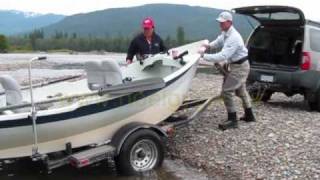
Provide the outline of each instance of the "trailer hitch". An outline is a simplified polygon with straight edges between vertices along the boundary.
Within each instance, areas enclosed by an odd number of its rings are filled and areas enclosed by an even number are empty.
[[[262,101],[264,96],[265,96],[268,90],[269,88],[270,90],[271,84],[267,83],[256,83],[256,82],[251,85],[247,87],[247,89],[249,93],[251,96],[252,100],[256,102],[258,101]]]

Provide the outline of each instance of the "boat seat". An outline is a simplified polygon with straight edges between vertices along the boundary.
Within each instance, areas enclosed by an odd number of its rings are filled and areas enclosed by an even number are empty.
[[[88,86],[90,90],[97,90],[102,88],[105,87],[122,84],[123,83],[123,79],[120,67],[118,63],[114,60],[106,60],[102,61],[90,61],[85,63],[85,68],[87,75]]]
[[[22,102],[22,97],[21,88],[17,81],[15,79],[8,75],[1,75],[0,78],[0,83],[5,91],[6,101],[6,105],[14,105],[21,104]]]
[[[174,60],[166,55],[162,54],[158,54],[144,60],[144,62],[142,66],[142,71],[146,71],[152,68],[160,66],[165,66],[175,68],[179,68],[182,66],[177,62],[179,61]]]

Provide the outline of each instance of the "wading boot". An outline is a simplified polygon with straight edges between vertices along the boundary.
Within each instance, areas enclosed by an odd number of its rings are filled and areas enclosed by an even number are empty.
[[[252,108],[246,108],[245,111],[245,115],[239,119],[246,122],[252,122],[256,121],[255,115],[254,114],[252,110]]]
[[[237,121],[237,117],[236,112],[232,113],[228,113],[228,120],[223,123],[219,124],[219,126],[218,126],[220,130],[224,130],[222,131],[232,128],[237,128],[238,126]]]

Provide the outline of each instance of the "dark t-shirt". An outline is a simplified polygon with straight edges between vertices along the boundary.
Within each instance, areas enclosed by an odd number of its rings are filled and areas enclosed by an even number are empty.
[[[132,40],[129,47],[127,54],[127,59],[133,60],[134,55],[139,55],[141,56],[149,54],[156,54],[161,52],[165,52],[167,50],[165,46],[164,45],[163,41],[160,37],[160,36],[155,33],[154,33],[152,37],[151,44],[149,44],[143,33],[141,33]]]

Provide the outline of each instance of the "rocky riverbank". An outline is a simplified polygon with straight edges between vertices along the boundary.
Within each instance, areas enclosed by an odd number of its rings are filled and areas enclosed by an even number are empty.
[[[255,112],[259,121],[251,123],[239,122],[239,128],[232,130],[222,131],[218,129],[218,123],[226,119],[226,112],[222,100],[215,101],[199,116],[188,126],[177,130],[175,136],[170,140],[169,151],[171,156],[179,158],[196,167],[201,171],[203,170],[210,174],[210,179],[320,179],[320,113],[316,112],[309,112],[307,104],[303,101],[303,97],[298,95],[290,98],[278,93],[273,95],[271,100],[267,103],[258,102],[254,102]],[[222,77],[218,75],[202,74],[197,74],[193,81],[192,88],[188,95],[188,99],[202,98],[220,94]],[[241,107],[240,100],[238,100],[238,116],[243,116],[243,111]],[[193,108],[179,113],[190,115],[193,111]]]

